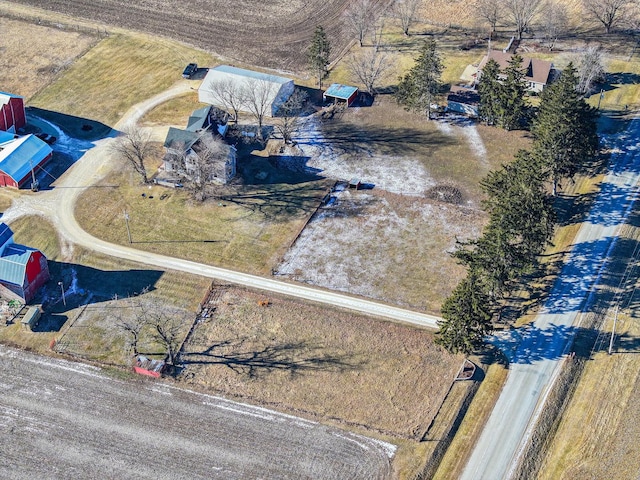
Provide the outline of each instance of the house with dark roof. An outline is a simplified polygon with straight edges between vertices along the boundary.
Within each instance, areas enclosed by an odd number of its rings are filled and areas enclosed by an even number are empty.
[[[527,84],[527,89],[532,92],[541,92],[547,84],[553,81],[555,74],[553,63],[543,60],[526,57],[522,57],[522,67],[525,73],[525,80]],[[480,79],[482,70],[489,60],[493,60],[497,62],[502,71],[508,66],[509,62],[513,56],[513,54],[491,49],[488,54],[484,56],[478,67],[477,82]]]
[[[12,133],[0,131],[0,186],[8,186],[18,188],[23,186],[34,178],[35,172],[43,166],[52,158],[53,152],[52,148],[44,141],[32,134],[21,136]]]
[[[13,231],[5,223],[0,223],[0,295],[13,299],[17,299],[27,303],[32,300],[39,288],[43,286],[50,278],[47,259],[43,253],[34,248],[14,243],[13,238]]]
[[[163,145],[166,150],[161,169],[165,176],[175,176],[190,179],[202,169],[194,168],[199,150],[199,143],[204,135],[210,135],[222,137],[226,136],[229,114],[213,106],[208,106],[194,111],[189,118],[186,130],[170,127]],[[236,175],[236,147],[225,144],[223,150],[226,150],[226,155],[222,155],[214,167],[210,169],[212,177],[210,180],[220,183],[226,183]]]

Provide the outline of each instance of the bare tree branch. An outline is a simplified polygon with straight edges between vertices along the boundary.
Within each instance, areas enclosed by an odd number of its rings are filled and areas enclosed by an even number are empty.
[[[568,16],[566,6],[563,4],[555,2],[549,2],[542,10],[541,17],[542,36],[543,36],[545,45],[551,52],[554,48],[558,38],[561,34],[565,33],[568,27]]]
[[[271,102],[271,91],[273,87],[269,81],[262,79],[250,78],[245,81],[243,88],[243,104],[252,115],[258,124],[258,139],[263,142],[263,133],[262,131],[265,117],[270,114]]]
[[[502,0],[477,0],[475,4],[475,8],[478,16],[490,25],[492,34],[496,31],[497,24],[504,19],[504,6]]]
[[[504,8],[510,20],[514,26],[516,31],[516,35],[519,40],[522,39],[523,33],[528,30],[531,23],[536,17],[543,5],[543,0],[504,0]]]
[[[373,49],[368,49],[363,51],[359,54],[348,57],[347,65],[353,77],[364,85],[368,93],[372,96],[376,94],[376,87],[379,83],[388,73],[391,66],[391,61],[387,54]]]
[[[596,82],[604,80],[605,76],[605,71],[603,63],[602,53],[597,46],[589,46],[582,54],[578,63],[577,73],[578,75],[578,81],[577,90],[584,95],[591,93]]]
[[[344,16],[349,30],[358,40],[361,47],[374,21],[374,14],[372,0],[354,0],[344,12]]]
[[[607,34],[611,33],[612,29],[624,15],[628,7],[635,3],[631,0],[583,0],[583,5],[587,13],[599,22],[604,26]]]
[[[409,29],[417,19],[417,10],[421,0],[395,0],[392,9],[392,11],[396,17],[400,20],[402,29],[404,35],[409,35]]]
[[[275,128],[282,136],[285,144],[291,143],[293,135],[297,132],[301,122],[301,114],[305,107],[308,95],[303,91],[297,88],[292,95],[281,106],[278,111],[278,115],[275,120]]]
[[[139,127],[129,127],[123,131],[123,135],[119,137],[111,144],[110,148],[113,153],[126,161],[141,177],[144,184],[149,183],[145,162],[146,159],[156,153],[156,149],[151,140],[151,131],[147,129],[143,129]]]

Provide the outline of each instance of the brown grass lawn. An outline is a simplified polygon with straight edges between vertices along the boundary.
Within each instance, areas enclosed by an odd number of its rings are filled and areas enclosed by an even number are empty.
[[[427,331],[369,319],[355,314],[263,295],[235,287],[220,286],[217,307],[212,317],[199,324],[186,348],[183,380],[222,393],[306,416],[329,419],[348,425],[367,427],[389,434],[419,439],[429,425],[461,364],[462,357],[449,355],[433,345],[433,334]],[[259,306],[261,300],[269,301],[269,306]]]
[[[156,186],[149,187],[140,185],[137,177],[130,173],[126,166],[104,180],[105,184],[120,186],[114,189],[95,188],[83,193],[76,207],[76,215],[83,228],[100,238],[116,243],[127,243],[127,234],[123,214],[125,210],[129,213],[132,238],[136,248],[226,267],[231,267],[253,273],[267,274],[279,260],[326,192],[327,184],[322,181],[303,181],[299,183],[281,183],[227,187],[218,189],[218,194],[228,194],[232,200],[210,200],[204,203],[193,201],[187,192]],[[271,168],[263,159],[265,169]],[[260,161],[256,159],[252,165]]]
[[[144,125],[155,126],[176,125],[180,128],[185,128],[189,117],[193,111],[206,105],[198,102],[198,95],[196,91],[173,99],[160,105],[149,112],[144,116],[141,123]]]
[[[35,94],[56,79],[66,70],[72,66],[75,60],[90,48],[99,40],[95,37],[82,33],[47,27],[0,17],[0,69],[2,76],[0,83],[0,90],[20,95],[28,101]]]
[[[165,39],[151,38],[141,34],[114,34],[101,41],[68,69],[63,76],[33,97],[31,101],[32,106],[96,120],[111,126],[133,105],[162,91],[181,79],[181,73],[185,63],[185,58],[203,65],[211,64],[213,60],[210,55]]]

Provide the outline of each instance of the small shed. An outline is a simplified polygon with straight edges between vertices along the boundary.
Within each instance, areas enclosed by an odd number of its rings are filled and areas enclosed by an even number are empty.
[[[358,190],[359,190],[362,188],[362,184],[360,180],[357,178],[352,178],[349,182],[348,186],[351,188]]]
[[[459,113],[473,117],[477,117],[480,100],[480,97],[476,90],[470,88],[453,85],[447,97],[447,111]]]
[[[37,324],[41,316],[41,312],[40,308],[36,306],[33,306],[28,308],[25,315],[21,321],[22,327],[29,330],[33,330]]]
[[[354,102],[357,97],[358,93],[358,88],[353,86],[344,85],[336,83],[333,83],[327,90],[323,95],[323,99],[326,103],[328,101],[332,101],[335,103],[346,102],[347,106],[349,106]]]

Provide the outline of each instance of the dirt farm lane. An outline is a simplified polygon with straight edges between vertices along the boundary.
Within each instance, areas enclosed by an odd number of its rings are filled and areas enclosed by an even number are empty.
[[[93,479],[257,479],[295,479],[332,480],[345,479],[380,480],[389,478],[392,446],[294,417],[149,381],[125,382],[108,377],[96,367],[55,359],[50,359],[0,346],[0,383],[3,392],[0,398],[0,477],[7,480],[56,478]]]

